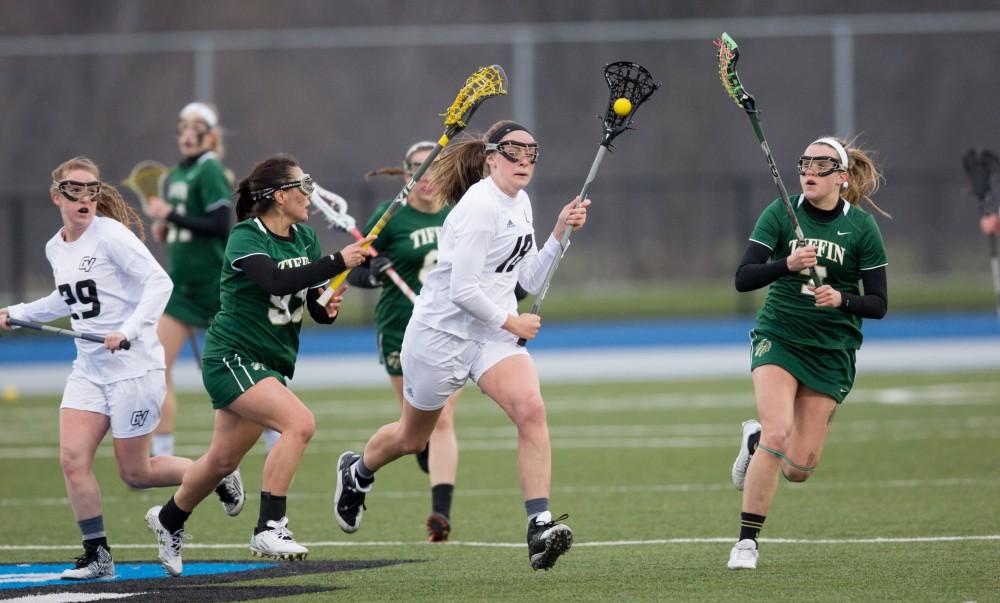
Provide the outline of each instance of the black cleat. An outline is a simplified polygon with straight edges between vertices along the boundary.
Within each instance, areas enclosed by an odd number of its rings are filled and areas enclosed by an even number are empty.
[[[336,488],[334,494],[334,516],[339,526],[344,532],[353,533],[359,529],[363,513],[366,494],[371,491],[371,483],[365,489],[358,485],[353,470],[353,466],[360,456],[352,451],[346,451],[338,458]]]
[[[426,474],[429,474],[429,442],[421,452],[415,454],[416,461],[421,470]]]
[[[547,510],[529,523],[527,533],[527,541],[531,566],[535,570],[547,570],[554,566],[557,559],[571,548],[573,539],[572,531],[568,525],[557,523],[567,519],[568,515],[564,514],[552,521],[550,514]]]
[[[426,521],[426,526],[428,534],[428,542],[444,543],[448,541],[448,537],[450,533],[450,524],[449,519],[440,513],[432,512],[428,517]]]

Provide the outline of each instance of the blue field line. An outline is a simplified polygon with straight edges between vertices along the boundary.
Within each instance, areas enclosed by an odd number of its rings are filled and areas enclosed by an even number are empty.
[[[743,344],[748,341],[747,335],[753,324],[753,317],[741,318],[633,320],[606,322],[552,322],[544,324],[538,338],[530,343],[532,349],[541,350],[691,346]],[[949,338],[988,338],[1000,335],[1000,325],[994,312],[974,313],[890,314],[885,320],[867,320],[864,324],[865,341],[874,341]],[[376,354],[375,331],[369,327],[334,327],[327,328],[308,328],[301,331],[300,356]],[[52,362],[69,362],[75,357],[75,348],[68,338],[40,335],[20,335],[0,338],[0,364]],[[191,357],[190,349],[185,345],[181,357]]]
[[[60,580],[61,571],[73,567],[68,563],[57,564],[43,563],[24,563],[0,566],[0,589],[33,588],[56,585],[76,585],[84,582]],[[184,576],[227,574],[274,567],[277,563],[267,562],[190,562],[184,564]],[[102,582],[100,583],[159,578],[171,580],[159,563],[136,563],[124,562],[116,564],[116,575],[114,579],[104,579],[87,583]]]

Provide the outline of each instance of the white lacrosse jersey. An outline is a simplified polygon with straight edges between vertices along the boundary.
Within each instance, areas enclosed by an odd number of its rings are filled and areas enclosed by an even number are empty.
[[[142,242],[126,227],[114,219],[97,216],[78,240],[66,243],[60,231],[46,243],[46,256],[52,267],[56,288],[49,296],[32,302],[9,307],[10,318],[40,322],[46,322],[70,315],[73,330],[102,336],[115,331],[123,333],[131,343],[131,348],[111,353],[100,343],[75,338],[78,353],[72,368],[93,383],[104,384],[144,376],[149,370],[165,368],[164,352],[156,333],[156,325],[170,296],[173,286],[169,278]]]
[[[494,340],[508,316],[517,314],[517,303],[514,293],[517,282],[530,293],[537,293],[549,268],[561,252],[559,242],[550,236],[540,251],[536,248],[530,201],[525,191],[519,191],[515,197],[509,197],[498,188],[491,177],[486,177],[469,188],[445,220],[438,241],[438,264],[426,277],[411,319],[461,338],[480,341]]]

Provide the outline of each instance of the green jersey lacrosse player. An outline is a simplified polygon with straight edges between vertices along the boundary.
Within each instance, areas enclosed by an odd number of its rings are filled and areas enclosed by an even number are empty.
[[[855,354],[862,342],[862,318],[883,318],[887,309],[886,253],[881,234],[873,216],[858,206],[863,199],[881,215],[888,217],[871,199],[882,177],[868,153],[829,136],[812,142],[797,163],[802,193],[791,198],[792,208],[804,234],[804,243],[798,241],[782,199],[769,204],[757,221],[735,280],[738,291],[750,291],[771,285],[751,335],[751,371],[759,419],[743,422],[739,452],[731,470],[734,486],[743,492],[740,534],[727,562],[730,569],[755,569],[758,557],[757,539],[777,486],[779,470],[789,481],[804,482],[815,471],[835,412],[852,388],[855,376]],[[814,268],[823,285],[812,283],[809,269]]]
[[[169,173],[164,186],[166,198],[152,197],[148,200],[148,214],[154,219],[153,236],[167,245],[168,273],[175,286],[163,315],[157,324],[157,333],[165,351],[167,391],[160,422],[153,437],[153,451],[158,454],[172,454],[177,407],[171,372],[185,341],[190,340],[197,362],[198,358],[196,330],[208,327],[219,308],[219,280],[232,212],[232,182],[220,160],[223,153],[221,128],[217,111],[206,103],[192,102],[181,109],[177,129],[177,143],[182,159]]]
[[[400,356],[404,332],[414,309],[414,302],[403,289],[386,278],[393,269],[413,292],[419,293],[427,273],[437,265],[439,232],[451,208],[444,200],[437,199],[428,169],[407,197],[407,203],[384,228],[373,245],[377,253],[349,275],[349,283],[364,288],[382,287],[375,311],[376,334],[380,363],[384,366],[401,408],[405,404]],[[425,524],[429,542],[447,542],[451,528],[451,508],[458,462],[458,447],[453,422],[454,405],[461,393],[459,389],[448,400],[425,449],[416,455],[419,467],[430,476],[432,507]],[[404,154],[402,168],[391,167],[373,171],[367,175],[401,175],[408,179],[418,170],[436,144],[428,141],[414,143]],[[365,232],[369,232],[390,204],[386,202],[377,207],[366,224]]]
[[[160,561],[171,576],[182,574],[181,548],[185,521],[197,505],[214,489],[215,474],[228,467],[236,467],[266,427],[281,434],[264,463],[259,520],[249,543],[252,554],[277,559],[302,559],[309,551],[295,541],[287,526],[286,497],[296,469],[316,426],[312,413],[284,383],[293,376],[302,319],[306,309],[316,322],[330,324],[336,319],[345,287],[341,287],[324,307],[317,299],[331,277],[359,264],[370,252],[363,246],[374,238],[359,240],[333,255],[323,255],[315,232],[305,224],[314,183],[291,156],[279,155],[260,162],[239,185],[236,209],[238,222],[227,241],[221,284],[221,308],[208,330],[202,364],[202,379],[215,409],[215,427],[209,450],[185,474],[180,488],[165,505],[151,508],[145,518],[158,540]]]

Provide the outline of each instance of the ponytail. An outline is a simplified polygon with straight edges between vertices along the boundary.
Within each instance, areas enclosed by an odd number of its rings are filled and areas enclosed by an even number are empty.
[[[125,202],[118,190],[112,185],[102,181],[100,194],[97,199],[96,209],[99,214],[118,221],[131,230],[135,232],[142,241],[146,240],[143,221],[135,210]]]
[[[877,191],[884,178],[874,161],[871,153],[860,147],[845,145],[849,158],[849,165],[847,171],[848,177],[848,187],[843,192],[842,196],[848,203],[857,206],[863,201],[884,217],[891,218],[890,214],[877,205],[871,198]]]

